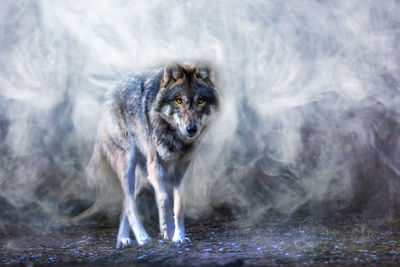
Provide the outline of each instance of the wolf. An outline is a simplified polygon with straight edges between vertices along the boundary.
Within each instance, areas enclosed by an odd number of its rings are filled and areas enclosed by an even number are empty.
[[[87,168],[88,175],[95,179],[94,171],[102,165],[108,164],[118,177],[123,193],[123,200],[116,246],[118,248],[131,245],[130,233],[131,229],[139,246],[151,241],[139,217],[136,200],[147,183],[153,188],[159,215],[159,224],[161,235],[164,239],[179,243],[191,242],[185,237],[184,220],[183,180],[186,171],[193,158],[196,148],[200,142],[201,137],[217,112],[220,104],[220,98],[215,82],[215,70],[207,63],[185,63],[181,64],[172,62],[161,68],[133,73],[125,80],[116,84],[113,88],[106,93],[102,117],[99,124],[92,156]]]

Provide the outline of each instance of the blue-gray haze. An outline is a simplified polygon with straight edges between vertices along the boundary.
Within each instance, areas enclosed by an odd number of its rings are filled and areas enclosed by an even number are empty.
[[[210,206],[233,205],[240,211],[250,212],[255,218],[271,210],[289,213],[303,207],[330,209],[357,208],[363,211],[390,211],[400,203],[400,37],[400,1],[182,1],[45,1],[1,0],[0,17],[0,196],[17,207],[33,204],[52,214],[58,202],[67,197],[86,198],[83,170],[90,156],[104,93],[113,81],[121,78],[133,70],[160,66],[169,61],[208,60],[215,63],[223,104],[222,113],[208,132],[186,181],[188,215],[195,217],[210,211]]]

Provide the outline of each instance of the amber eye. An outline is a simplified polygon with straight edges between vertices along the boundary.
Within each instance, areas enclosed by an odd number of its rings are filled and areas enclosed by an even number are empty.
[[[178,104],[182,104],[183,102],[182,98],[179,97],[175,99],[175,102]]]
[[[205,99],[198,99],[198,101],[197,101],[199,105],[203,105],[205,101],[203,100]]]

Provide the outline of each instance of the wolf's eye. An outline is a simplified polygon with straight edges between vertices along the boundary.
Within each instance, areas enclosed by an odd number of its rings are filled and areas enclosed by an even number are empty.
[[[198,101],[197,101],[199,105],[203,105],[205,103],[204,99],[198,99]]]
[[[178,97],[175,99],[175,102],[178,104],[182,104],[183,102],[182,98]]]

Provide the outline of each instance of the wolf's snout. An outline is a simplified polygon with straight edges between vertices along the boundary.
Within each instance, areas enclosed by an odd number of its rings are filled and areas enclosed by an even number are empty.
[[[188,134],[188,136],[192,137],[196,135],[197,131],[197,126],[195,125],[190,125],[186,127],[186,130]]]

